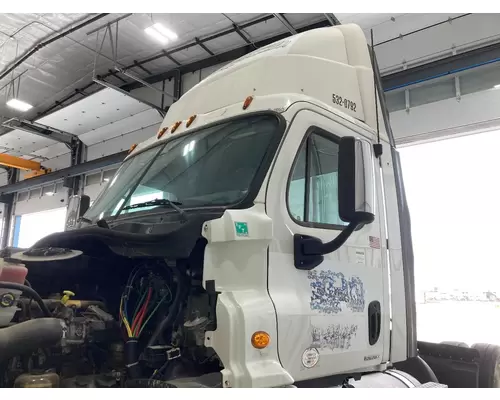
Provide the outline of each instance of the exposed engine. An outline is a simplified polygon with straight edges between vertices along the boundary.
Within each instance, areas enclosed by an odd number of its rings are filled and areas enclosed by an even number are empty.
[[[85,251],[85,243],[79,243],[83,251],[51,246],[45,247],[36,246],[26,251],[13,250],[4,252],[0,267],[0,386],[5,387],[152,387],[219,386],[222,366],[216,353],[205,345],[205,332],[216,329],[215,303],[217,294],[213,282],[206,282],[206,291],[202,284],[203,242],[197,241],[189,253],[189,257],[174,259],[155,257],[127,257],[94,242],[90,253]]]

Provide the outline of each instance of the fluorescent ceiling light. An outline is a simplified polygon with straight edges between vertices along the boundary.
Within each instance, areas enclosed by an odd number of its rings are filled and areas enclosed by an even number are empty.
[[[169,29],[163,26],[162,24],[157,23],[145,29],[145,32],[160,42],[164,44],[168,43],[171,39],[173,41],[178,38],[177,34]]]
[[[48,196],[53,196],[55,193],[51,191],[49,191],[44,194]]]
[[[26,111],[30,110],[33,106],[27,103],[22,101],[15,98],[13,98],[6,102],[6,104],[10,107],[16,109],[20,111]]]
[[[494,85],[493,88],[495,89],[499,89],[500,88],[500,84],[496,84],[498,85]]]
[[[158,23],[152,26],[155,29],[161,34],[171,40],[174,41],[178,39],[178,37],[176,33],[165,27],[162,24]]]

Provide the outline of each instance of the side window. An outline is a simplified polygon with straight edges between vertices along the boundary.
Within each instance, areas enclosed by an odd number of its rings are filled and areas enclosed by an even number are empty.
[[[348,225],[340,219],[338,209],[338,157],[339,147],[333,137],[313,131],[308,137],[302,146],[297,157],[291,176],[287,194],[289,211],[294,219],[308,225],[322,225],[343,226]]]

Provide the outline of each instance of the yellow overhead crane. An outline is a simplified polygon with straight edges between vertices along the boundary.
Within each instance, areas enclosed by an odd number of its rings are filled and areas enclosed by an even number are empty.
[[[51,172],[51,168],[46,168],[38,162],[6,154],[0,154],[0,165],[27,171],[24,176],[25,180],[26,179],[46,174]]]

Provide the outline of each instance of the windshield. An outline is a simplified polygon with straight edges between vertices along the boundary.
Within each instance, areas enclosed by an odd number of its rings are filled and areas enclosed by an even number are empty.
[[[151,148],[124,162],[108,185],[101,193],[84,217],[94,223],[99,219],[144,211],[168,205],[172,202],[180,208],[233,205],[244,199],[273,141],[279,133],[279,119],[273,115],[255,115],[204,128],[190,134],[180,136],[155,147]],[[170,200],[163,202],[150,203],[155,200]]]

